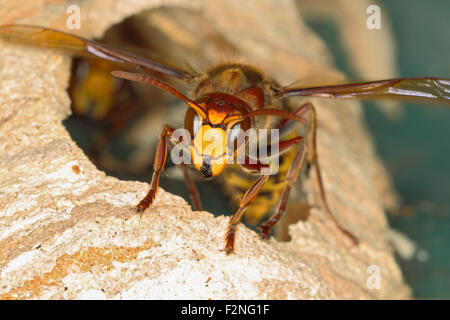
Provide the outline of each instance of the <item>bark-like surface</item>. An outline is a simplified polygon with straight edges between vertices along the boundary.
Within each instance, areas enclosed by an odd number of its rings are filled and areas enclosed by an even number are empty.
[[[386,236],[388,228],[382,205],[392,194],[389,180],[380,164],[363,123],[358,102],[314,101],[318,108],[318,149],[330,204],[340,221],[361,239],[359,247],[351,247],[319,207],[312,208],[308,221],[299,221],[289,227],[291,242],[261,241],[256,233],[243,226],[239,227],[235,254],[227,256],[221,251],[228,219],[205,212],[193,212],[183,199],[160,190],[154,206],[144,215],[137,214],[131,209],[146,193],[148,184],[120,181],[97,170],[72,140],[61,123],[70,113],[70,103],[66,90],[68,84],[70,59],[56,52],[0,43],[0,299],[147,298],[254,299],[406,298],[410,290],[404,283]],[[98,37],[111,25],[141,11],[166,5],[189,8],[203,19],[195,21],[170,20],[163,9],[158,15],[158,21],[174,22],[162,24],[168,37],[190,28],[198,28],[198,38],[208,37],[208,29],[220,36],[220,41],[197,41],[191,45],[215,57],[219,47],[228,46],[242,59],[262,67],[283,85],[313,74],[331,72],[331,61],[324,45],[303,23],[293,2],[264,0],[237,1],[145,0],[121,1],[81,1],[82,28],[75,32],[86,37]],[[27,2],[1,1],[0,24],[15,22],[48,26],[64,30],[66,23],[66,3],[39,0]],[[379,266],[382,286],[378,289],[368,289],[368,268],[372,265]],[[318,203],[315,181],[313,176],[302,185],[311,204]],[[295,193],[290,199],[295,203]]]

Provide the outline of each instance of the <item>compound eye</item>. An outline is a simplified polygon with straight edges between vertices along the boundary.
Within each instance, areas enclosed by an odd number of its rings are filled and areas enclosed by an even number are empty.
[[[200,118],[196,112],[192,109],[191,108],[187,110],[185,118],[185,128],[190,132],[191,138],[194,137],[200,128],[202,124],[202,122]]]
[[[193,121],[193,131],[194,135],[197,133],[201,126],[201,121],[198,115],[195,115]]]

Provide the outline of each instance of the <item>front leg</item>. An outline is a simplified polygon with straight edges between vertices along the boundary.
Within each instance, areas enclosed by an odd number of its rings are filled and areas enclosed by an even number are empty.
[[[282,194],[281,199],[274,215],[270,217],[270,219],[265,222],[258,227],[261,231],[261,239],[268,239],[270,233],[272,229],[282,216],[286,208],[287,203],[291,189],[295,183],[298,177],[301,168],[302,168],[305,156],[305,140],[299,136],[292,139],[288,140],[286,144],[286,148],[291,148],[298,145],[298,150],[295,158],[285,178],[285,188]]]
[[[312,122],[310,140],[309,144],[311,147],[306,151],[308,164],[314,164],[315,172],[316,173],[320,196],[324,210],[332,220],[336,226],[345,236],[349,238],[354,245],[357,245],[359,242],[358,238],[349,231],[343,227],[334,215],[329,206],[327,201],[317,154],[317,146],[316,142],[317,136],[317,119],[315,107],[310,103],[306,103],[298,109],[294,113],[300,116],[304,115],[308,111],[310,111],[312,116]],[[273,227],[280,219],[285,210],[291,188],[297,179],[300,170],[305,157],[305,144],[303,140],[297,142],[300,144],[300,148],[294,161],[285,179],[286,186],[281,198],[280,202],[274,215],[267,221],[258,227],[262,232],[261,237],[265,239],[269,238],[269,234]],[[278,128],[284,133],[289,131],[291,128],[288,124],[293,123],[292,120],[281,124]],[[288,147],[294,146],[289,142]]]
[[[150,186],[150,189],[147,194],[139,203],[135,209],[139,212],[144,212],[153,202],[155,198],[156,194],[159,184],[159,179],[161,170],[163,170],[167,155],[167,138],[171,139],[170,138],[174,130],[174,129],[165,124],[162,130],[159,137],[155,158],[154,164],[153,168],[154,170]]]
[[[234,253],[234,246],[236,229],[240,221],[245,210],[254,198],[255,198],[270,176],[266,174],[262,174],[254,183],[245,193],[240,201],[239,208],[230,221],[227,229],[225,250],[226,254]],[[250,170],[255,171],[262,173],[262,169],[269,169],[269,166],[261,163],[258,163],[253,165],[248,165],[244,164],[243,166]]]
[[[280,219],[285,211],[290,191],[298,177],[300,170],[305,159],[305,154],[307,154],[307,162],[315,165],[315,170],[319,188],[320,196],[322,200],[323,207],[325,211],[332,220],[338,229],[347,237],[351,240],[354,245],[357,245],[359,241],[357,237],[343,227],[334,215],[329,207],[326,196],[317,155],[317,147],[316,143],[317,129],[317,120],[315,108],[311,103],[305,103],[293,113],[300,116],[304,115],[307,111],[310,111],[312,115],[311,141],[310,142],[311,147],[307,150],[305,143],[302,138],[295,142],[295,138],[284,142],[286,150],[287,149],[294,146],[294,142],[298,144],[299,149],[290,169],[285,178],[285,182],[286,186],[278,206],[274,215],[268,220],[258,227],[262,231],[261,238],[265,239],[269,239],[269,234],[274,226]],[[281,135],[287,133],[289,133],[292,128],[289,124],[295,123],[291,120],[283,122],[279,127]],[[282,150],[280,146],[280,154]]]

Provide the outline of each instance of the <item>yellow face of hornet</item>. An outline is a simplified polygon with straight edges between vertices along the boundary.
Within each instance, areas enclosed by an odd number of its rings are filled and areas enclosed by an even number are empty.
[[[195,132],[193,143],[191,147],[191,158],[196,169],[206,178],[217,176],[225,169],[227,162],[233,158],[233,155],[227,154],[227,134],[225,130],[219,127],[212,127],[209,125],[202,125],[196,133]]]

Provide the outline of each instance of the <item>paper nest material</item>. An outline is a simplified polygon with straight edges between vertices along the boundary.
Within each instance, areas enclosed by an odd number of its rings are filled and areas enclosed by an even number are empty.
[[[318,150],[330,204],[340,221],[360,238],[361,244],[352,249],[319,207],[311,210],[309,219],[289,226],[291,242],[261,241],[256,233],[240,224],[238,231],[235,254],[227,256],[222,250],[228,217],[216,217],[206,212],[193,212],[183,199],[160,190],[154,206],[142,216],[131,209],[146,193],[148,184],[120,181],[97,170],[73,141],[61,123],[70,113],[70,103],[66,90],[68,84],[70,59],[56,52],[28,48],[0,42],[0,298],[5,299],[247,299],[337,299],[406,298],[410,295],[386,238],[388,227],[383,210],[383,202],[392,192],[388,179],[376,156],[363,122],[360,108],[357,102],[316,101],[319,121]],[[242,2],[237,0],[203,1],[149,1],[142,0],[128,1],[96,0],[81,3],[82,27],[77,33],[87,37],[98,37],[111,25],[143,10],[165,6],[194,10],[241,53],[241,58],[261,66],[279,82],[286,84],[321,69],[329,71],[330,58],[322,41],[313,35],[300,19],[294,3],[289,1],[246,0],[247,10],[242,10]],[[35,0],[32,7],[25,2],[9,1],[0,12],[0,23],[26,23],[64,29],[68,0],[56,4]],[[319,202],[312,177],[303,184],[311,203]],[[381,281],[374,288],[373,269],[379,273]]]

